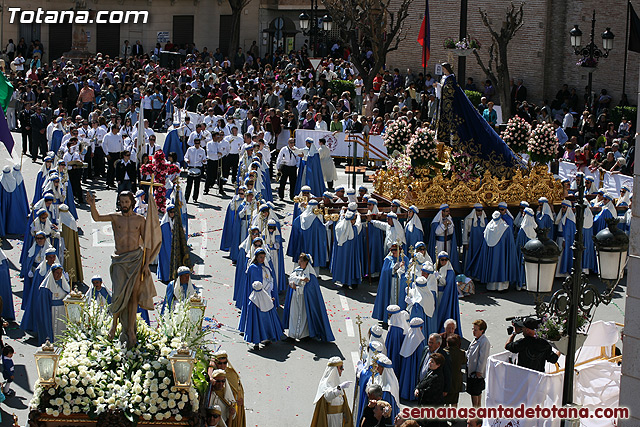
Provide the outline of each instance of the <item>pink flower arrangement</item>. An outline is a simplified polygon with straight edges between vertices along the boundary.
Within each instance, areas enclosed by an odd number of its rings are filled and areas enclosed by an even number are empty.
[[[438,159],[438,154],[435,137],[435,132],[428,128],[424,127],[422,128],[418,128],[414,134],[412,135],[406,148],[406,155],[411,158],[412,167],[424,167],[434,165]]]
[[[393,155],[395,151],[403,153],[411,137],[411,130],[406,118],[403,117],[389,123],[385,127],[383,135],[383,141],[389,155]]]
[[[528,142],[527,147],[531,160],[543,164],[553,160],[556,158],[558,147],[558,140],[556,136],[554,127],[550,124],[546,123],[541,123],[532,131]]]
[[[447,163],[443,169],[443,175],[450,179],[456,179],[465,182],[472,181],[481,177],[483,173],[483,170],[480,164],[474,162],[467,152],[457,152],[453,151],[451,154]]]
[[[514,152],[518,153],[526,151],[531,132],[531,125],[522,118],[518,116],[515,116],[508,120],[505,130],[502,132],[501,136],[504,141]]]

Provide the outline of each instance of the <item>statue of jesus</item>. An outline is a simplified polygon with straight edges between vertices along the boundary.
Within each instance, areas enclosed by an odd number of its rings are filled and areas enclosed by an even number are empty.
[[[153,298],[156,294],[154,285],[149,272],[149,263],[153,255],[144,252],[140,243],[145,241],[145,217],[134,212],[135,198],[131,191],[123,191],[118,194],[121,211],[102,215],[98,213],[95,204],[95,196],[91,193],[87,193],[87,200],[90,206],[92,219],[97,222],[111,222],[113,229],[115,244],[115,252],[112,256],[112,263],[110,269],[113,295],[110,310],[113,315],[113,320],[108,339],[113,339],[115,335],[118,321],[122,324],[121,342],[126,341],[129,349],[137,345],[136,328],[136,321],[138,305],[147,310],[153,310]]]

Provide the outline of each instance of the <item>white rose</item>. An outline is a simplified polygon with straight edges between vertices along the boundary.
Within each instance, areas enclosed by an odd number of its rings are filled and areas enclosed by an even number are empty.
[[[155,414],[156,413],[158,409],[157,406],[153,405],[149,408],[149,412],[152,414]]]
[[[58,417],[60,414],[61,413],[57,410],[53,410],[51,415],[55,417]]]
[[[67,416],[71,414],[71,409],[69,408],[64,408],[62,413]]]
[[[175,417],[176,422],[177,421],[181,421],[183,417],[182,416],[181,414],[177,414]]]
[[[54,394],[55,396],[56,389],[53,388],[49,388],[48,393],[48,394],[53,396]]]
[[[180,401],[177,405],[178,409],[183,410],[185,406],[185,402]]]
[[[49,407],[47,407],[46,410],[46,414],[51,415],[53,414],[53,408]]]
[[[155,417],[157,421],[158,420],[162,420],[164,416],[162,413],[157,413]]]
[[[152,417],[151,414],[147,413],[146,413],[142,415],[144,419],[145,420],[150,421]]]
[[[169,400],[168,405],[169,408],[174,408],[176,407],[176,403],[175,400]]]

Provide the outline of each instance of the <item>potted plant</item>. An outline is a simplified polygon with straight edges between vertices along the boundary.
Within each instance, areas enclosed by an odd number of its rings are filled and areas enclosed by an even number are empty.
[[[445,39],[444,44],[444,48],[453,50],[459,56],[466,56],[472,53],[475,49],[479,49],[481,46],[480,42],[476,39],[468,37],[467,37],[457,40],[451,38]]]
[[[566,355],[568,350],[568,322],[567,313],[560,315],[553,314],[544,316],[537,331],[538,336],[552,342],[559,351]],[[590,319],[584,312],[579,312],[577,322],[577,338],[576,349],[580,348],[583,344],[587,336],[584,330],[589,323]]]

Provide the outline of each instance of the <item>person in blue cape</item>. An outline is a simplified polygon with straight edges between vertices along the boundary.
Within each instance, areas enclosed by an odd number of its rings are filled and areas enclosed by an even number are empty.
[[[260,238],[260,231],[258,227],[251,227],[248,234],[239,246],[238,253],[238,257],[236,265],[236,269],[234,279],[234,291],[233,298],[236,308],[242,309],[247,297],[246,288],[246,271],[253,249],[253,240]]]
[[[304,156],[299,165],[298,176],[299,177],[296,183],[295,193],[298,194],[302,186],[309,186],[313,194],[323,194],[326,190],[324,179],[322,172],[321,162],[319,152],[312,138],[306,138],[305,143]]]
[[[369,218],[369,224],[380,230],[384,231],[385,235],[384,242],[384,250],[387,254],[393,243],[400,243],[403,251],[406,253],[406,238],[404,230],[398,219],[398,215],[393,212],[389,212],[386,216],[387,221],[385,222]]]
[[[238,215],[239,209],[244,202],[246,186],[242,186],[238,190],[237,194],[233,196],[226,210],[220,246],[220,250],[229,252],[232,260],[237,260],[238,246],[243,241],[246,236],[247,228],[242,229],[240,220]]]
[[[34,193],[32,201],[32,205],[36,203],[42,198],[43,192],[44,184],[48,177],[51,171],[55,171],[55,168],[53,166],[53,156],[47,155],[44,160],[43,164],[37,175],[36,180]]]
[[[53,191],[55,199],[54,204],[58,205],[61,204],[65,204],[69,207],[69,211],[77,221],[78,217],[74,196],[69,179],[66,163],[63,159],[58,161],[58,171],[57,173],[60,179],[60,185],[61,193],[64,197],[64,199],[59,201],[58,194],[45,183],[44,192]]]
[[[428,277],[420,275],[415,281],[412,287],[409,288],[406,299],[407,303],[407,311],[410,315],[410,319],[418,318],[422,320],[426,329],[429,333],[433,332],[437,332],[437,325],[435,325],[435,303],[437,296],[437,280],[433,274],[433,268],[431,263],[427,263],[426,268],[431,270],[428,276],[432,278],[430,281]],[[434,288],[432,290],[429,285]]]
[[[492,219],[487,225],[484,232],[484,239],[481,251],[479,280],[483,283],[487,283],[487,290],[492,291],[507,292],[511,282],[516,283],[519,277],[519,264],[513,236],[510,226],[502,219],[499,212],[495,211],[492,215]]]
[[[174,129],[167,134],[163,148],[163,153],[170,153],[175,152],[177,156],[177,161],[181,163],[184,161],[184,152],[183,145],[178,132],[178,129]]]
[[[286,298],[283,315],[283,327],[289,331],[287,335],[291,338],[298,340],[306,337],[310,337],[319,341],[324,341],[328,342],[335,341],[328,318],[324,301],[316,274],[313,268],[313,260],[311,256],[303,253],[299,256],[298,265],[289,277],[289,290]]]
[[[279,341],[285,333],[280,319],[277,313],[275,304],[267,285],[259,281],[254,281],[251,285],[252,290],[248,298],[248,302],[245,317],[246,321],[243,338],[247,342],[253,344],[253,349],[258,351],[260,342],[267,345],[274,341]]]
[[[66,316],[63,299],[72,291],[63,273],[63,267],[59,264],[54,264],[38,289],[38,294],[34,301],[37,302],[37,308],[35,312],[35,325],[39,346],[48,340],[54,342],[56,337],[59,337],[66,327]]]
[[[24,267],[30,250],[34,243],[36,232],[43,231],[49,244],[53,243],[57,228],[50,220],[53,211],[55,210],[53,204],[53,196],[49,193],[33,207],[29,217],[29,221],[25,230],[23,244],[20,257],[20,264]],[[25,277],[24,274],[21,269],[21,277]]]
[[[252,161],[254,150],[253,143],[249,143],[243,145],[238,165],[237,174],[237,184],[241,185],[245,176],[249,171],[250,167],[249,166]]]
[[[418,217],[419,210],[416,206],[412,205],[408,210],[408,214],[407,221],[405,225],[405,231],[407,254],[410,248],[415,246],[417,242],[424,242],[424,233],[421,219]]]
[[[539,206],[538,207],[538,211],[536,215],[536,221],[538,225],[538,228],[542,229],[543,228],[548,229],[548,237],[553,240],[554,236],[554,214],[552,209],[546,197],[542,197],[538,199]]]
[[[18,210],[13,214],[18,216],[18,218],[23,218],[22,226],[23,230],[27,223],[30,210],[26,189],[23,176],[21,172],[21,168],[20,164],[14,164],[12,173],[16,183],[16,191],[14,191],[16,198],[20,201],[16,202]],[[22,233],[21,230],[18,234]]]
[[[402,206],[401,202],[397,199],[393,199],[391,202],[390,211],[394,213],[400,217],[400,215],[402,212]],[[404,225],[406,221],[406,217],[401,217],[403,218],[399,218],[399,222],[404,226]]]
[[[524,218],[525,212],[524,214],[525,209],[530,207],[529,203],[525,201],[521,201],[519,204],[519,211],[514,220],[514,234],[517,236],[519,230],[521,226],[521,224]]]
[[[15,235],[23,233],[28,219],[29,211],[29,207],[27,203],[26,194],[22,194],[19,189],[11,167],[8,165],[4,167],[0,181],[0,236]]]
[[[0,296],[3,302],[1,316],[6,321],[15,321],[15,312],[13,302],[13,296],[11,286],[11,279],[10,277],[8,261],[4,252],[0,248]]]
[[[44,253],[44,259],[37,265],[32,268],[24,278],[22,298],[22,304],[21,308],[25,312],[22,320],[23,330],[33,330],[32,325],[34,305],[33,302],[33,297],[37,292],[38,288],[48,273],[52,265],[60,262],[58,258],[56,249],[52,247],[48,247]]]
[[[561,222],[563,234],[563,245],[560,263],[560,274],[570,274],[573,266],[573,251],[572,247],[574,243],[576,230],[576,220],[572,205],[569,200],[563,200],[562,205],[562,215]]]
[[[603,198],[604,198],[601,210],[595,217],[593,227],[593,234],[595,235],[602,230],[607,227],[606,220],[612,218],[617,218],[617,212],[615,207],[613,203],[613,199],[611,195],[607,192],[603,193]]]
[[[245,299],[241,303],[241,315],[238,329],[244,333],[247,319],[247,309],[251,292],[251,284],[257,281],[263,285],[265,293],[269,295],[274,301],[278,301],[278,296],[277,291],[274,286],[274,280],[273,269],[267,251],[261,247],[262,242],[262,238],[255,238],[253,244],[255,249],[250,259],[252,260],[246,271],[244,286]]]
[[[255,198],[256,195],[254,190],[248,188],[244,191],[245,197],[244,201],[238,207],[238,217],[240,224],[241,236],[246,236],[247,231],[250,227],[252,223],[253,215],[258,211],[259,205],[258,201]],[[239,253],[235,256],[239,257]],[[240,240],[241,243],[244,240]],[[237,263],[238,259],[235,260]]]
[[[449,63],[443,63],[442,68],[444,74],[440,83],[441,95],[436,128],[436,138],[440,141],[450,142],[454,149],[459,152],[468,153],[473,163],[479,164],[486,170],[491,170],[494,175],[502,177],[507,175],[516,167],[524,166],[522,162],[482,116],[466,95],[458,83]]]
[[[358,361],[356,378],[358,383],[359,391],[358,398],[357,415],[356,419],[359,423],[362,418],[364,409],[368,403],[367,386],[372,384],[372,377],[374,373],[374,364],[379,356],[385,354],[384,346],[381,342],[373,340],[369,342],[365,354],[365,359]]]
[[[287,256],[291,257],[294,263],[296,262],[301,252],[309,254],[313,257],[316,270],[328,265],[328,252],[326,226],[322,221],[319,215],[314,214],[313,210],[318,207],[318,201],[314,199],[310,199],[304,211],[299,216],[293,220],[290,237],[287,249]]]
[[[270,216],[271,210],[270,206],[263,202],[263,203],[259,205],[258,209],[254,212],[250,222],[251,226],[257,226],[260,230],[263,235],[266,233],[267,225]]]
[[[363,252],[363,265],[362,270],[364,275],[374,277],[378,277],[381,271],[385,256],[384,247],[384,242],[385,238],[384,231],[371,225],[370,223],[366,223],[364,233],[364,237],[362,240],[364,245]],[[368,207],[367,217],[376,216],[379,214],[378,203],[376,199],[371,198],[367,200],[367,209]]]
[[[534,210],[528,207],[524,209],[524,214],[519,228],[516,241],[516,250],[519,267],[518,281],[516,283],[516,289],[520,291],[526,289],[526,276],[524,264],[524,257],[522,251],[522,249],[529,240],[536,238],[536,233],[537,225],[535,221],[535,215]]]
[[[396,377],[391,360],[387,356],[379,355],[377,359],[377,371],[374,375],[373,379],[373,383],[381,386],[383,391],[382,399],[390,404],[392,408],[392,412],[390,417],[393,421],[399,412],[400,393],[400,389],[397,377]]]
[[[56,128],[51,135],[51,139],[49,142],[49,151],[54,153],[58,153],[64,136],[64,132],[61,128]],[[63,118],[59,116],[56,120],[57,125],[62,127]]]
[[[412,401],[417,399],[414,393],[419,375],[420,367],[420,362],[424,348],[425,342],[425,337],[422,331],[424,323],[421,318],[412,318],[409,323],[409,331],[405,336],[400,350],[401,362],[401,367],[399,376],[400,396],[402,399]]]
[[[189,222],[188,210],[186,201],[184,197],[184,193],[182,187],[173,185],[171,195],[166,197],[169,204],[173,204],[177,208],[179,202],[180,210],[175,213],[180,213],[181,221],[187,240],[189,236],[188,230]]]
[[[298,199],[305,199],[308,206],[308,202],[316,197],[311,192],[311,187],[305,185],[300,189],[300,193],[296,192]],[[304,206],[301,206],[301,202],[295,202],[294,204],[292,221],[295,221],[304,210]]]
[[[380,342],[382,346],[381,352],[386,355],[386,347],[384,346],[384,342],[383,335],[384,331],[382,327],[377,324],[373,324],[369,329],[367,334],[368,338],[368,343],[370,344],[375,341]]]
[[[621,204],[625,203],[627,207],[631,206],[631,201],[632,193],[630,189],[630,185],[625,184],[621,186],[620,191],[620,196],[617,201],[616,203],[616,207],[620,206]],[[14,165],[14,169],[16,166],[18,165]]]
[[[514,219],[511,213],[508,209],[508,206],[506,202],[499,202],[498,205],[498,210],[500,213],[501,217],[510,227],[512,233],[513,233],[514,225]]]
[[[482,245],[483,235],[487,220],[482,204],[476,203],[473,210],[465,219],[463,225],[462,242],[465,249],[465,260],[464,271],[466,275],[472,277],[479,268],[478,264]]]
[[[101,306],[107,306],[111,304],[112,299],[111,294],[107,288],[103,285],[103,281],[101,275],[94,275],[91,279],[92,286],[88,289],[86,293],[86,297],[88,301],[96,303]]]
[[[409,265],[409,260],[404,254],[401,249],[401,245],[395,243],[391,245],[389,253],[385,258],[379,281],[378,288],[373,308],[372,317],[386,324],[389,315],[387,311],[387,307],[392,304],[398,305],[402,308],[406,308],[406,290],[405,267]]]
[[[166,284],[171,280],[170,264],[171,258],[171,253],[174,219],[176,212],[175,205],[171,203],[167,204],[165,213],[160,223],[160,227],[162,235],[162,241],[160,251],[158,255],[157,276],[160,281]]]
[[[33,238],[31,247],[26,252],[25,259],[21,266],[21,276],[25,278],[36,269],[45,258],[46,250],[51,247],[51,245],[47,238],[45,231],[38,231]]]
[[[583,234],[584,251],[583,254],[583,271],[588,274],[589,270],[594,273],[598,273],[597,257],[593,240],[594,230],[593,231],[594,219],[588,200],[584,198],[584,202],[586,206],[584,211]]]
[[[265,246],[268,252],[273,264],[276,286],[278,293],[281,293],[287,290],[287,282],[284,267],[284,257],[283,240],[280,231],[277,226],[278,224],[275,219],[269,219],[267,222],[267,228],[264,237]]]
[[[362,247],[360,239],[360,232],[362,227],[360,214],[355,214],[351,211],[347,211],[344,215],[337,223],[335,227],[335,238],[332,252],[331,267],[332,278],[335,282],[351,289],[361,283],[362,277]]]
[[[629,205],[627,202],[622,201],[616,204],[616,208],[619,214],[618,217],[619,222],[618,223],[618,228],[625,232],[628,236],[630,232],[631,215]]]
[[[263,155],[262,151],[257,151],[253,161],[259,163],[259,167],[260,178],[262,185],[262,191],[263,201],[269,201],[273,202],[273,194],[271,185],[271,181],[269,173],[269,167],[267,163],[263,160]]]
[[[386,307],[390,317],[388,322],[389,327],[385,341],[386,354],[392,362],[394,372],[398,378],[401,368],[401,362],[400,351],[405,335],[408,331],[409,327],[408,323],[409,319],[409,313],[402,309],[397,305],[393,304]]]
[[[161,310],[161,315],[165,313],[165,309],[172,310],[174,309],[176,303],[185,301],[195,294],[200,294],[199,289],[193,283],[191,279],[191,270],[186,266],[179,266],[177,273],[178,277],[167,285],[165,298]]]
[[[136,192],[135,196],[136,202],[135,206],[133,210],[136,213],[145,217],[146,218],[147,213],[148,209],[148,205],[145,200],[147,193],[143,190],[141,189]]]
[[[457,286],[455,280],[456,275],[450,262],[449,256],[445,251],[438,253],[437,270],[437,275],[438,297],[436,305],[437,307],[437,332],[444,332],[444,324],[447,319],[454,319],[457,323],[457,328],[456,333],[461,336],[460,321],[460,317],[459,300]]]
[[[441,204],[438,212],[431,222],[428,247],[428,252],[432,260],[436,260],[436,255],[443,251],[450,254],[452,267],[455,271],[459,271],[460,267],[458,252],[458,247],[452,218],[450,214],[450,208],[448,204]]]

